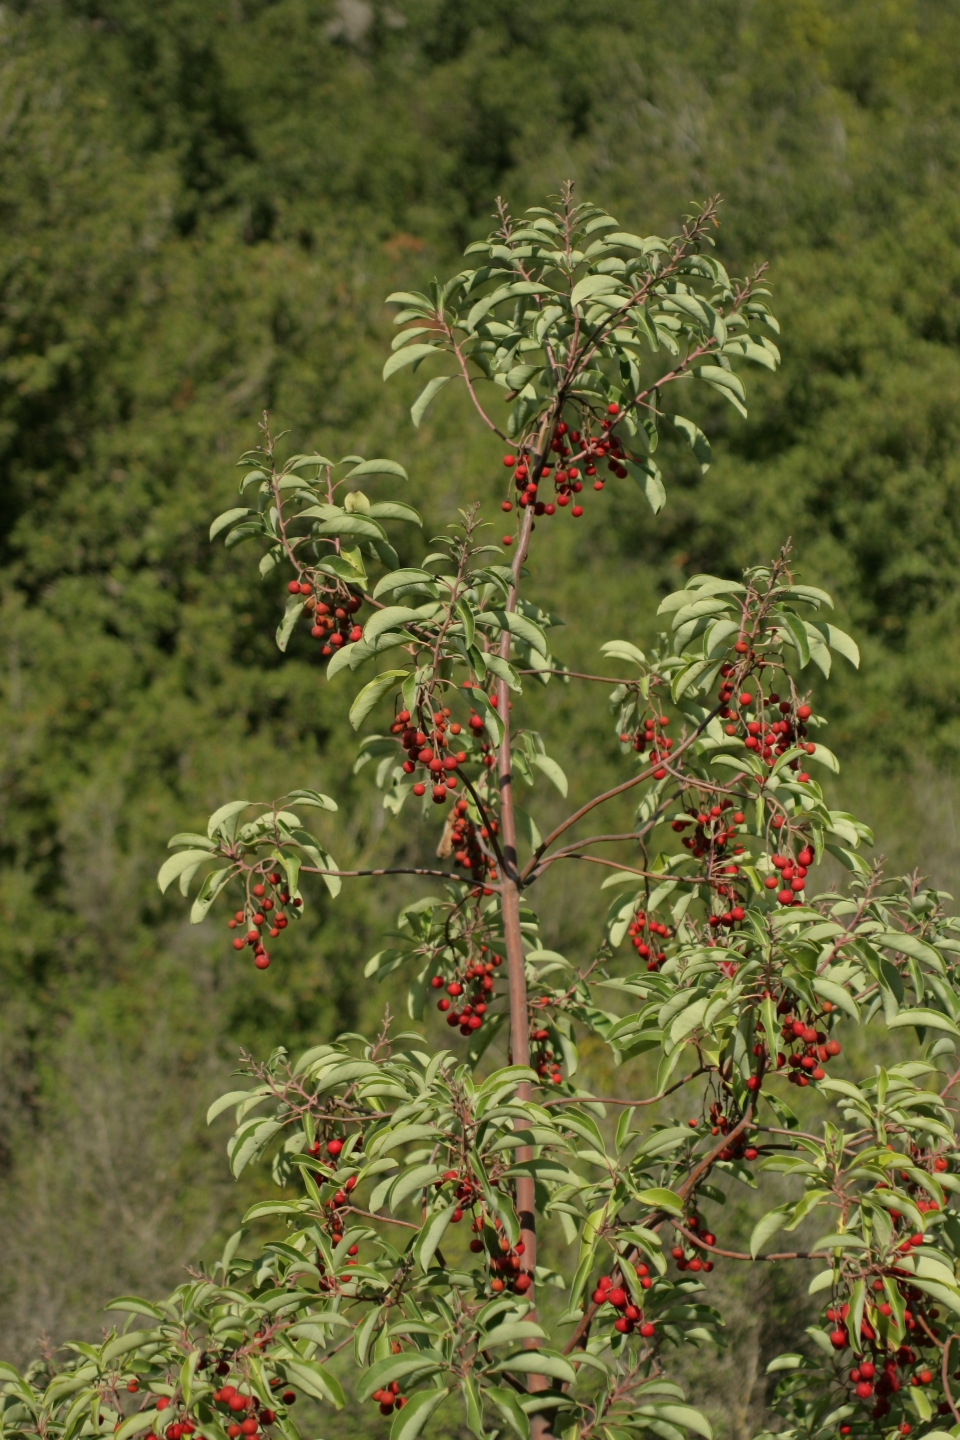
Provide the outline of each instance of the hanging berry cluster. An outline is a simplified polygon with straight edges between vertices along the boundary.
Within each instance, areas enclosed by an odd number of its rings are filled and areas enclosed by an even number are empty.
[[[437,1009],[446,1015],[447,1024],[452,1027],[459,1026],[461,1035],[468,1036],[480,1029],[489,1006],[496,998],[494,973],[502,964],[502,956],[493,954],[488,958],[474,962],[448,980],[444,975],[436,974],[431,978],[431,985],[434,990],[446,989],[446,994],[438,1001]],[[469,994],[465,994],[465,986],[470,987]]]
[[[604,488],[604,481],[597,477],[597,463],[606,458],[609,471],[622,479],[628,475],[624,462],[632,458],[626,453],[622,439],[613,432],[622,408],[613,401],[607,407],[607,418],[599,422],[600,435],[592,435],[588,429],[596,422],[591,409],[583,408],[584,433],[561,420],[556,426],[549,447],[549,454],[556,457],[556,465],[546,455],[541,459],[535,449],[522,447],[518,455],[504,455],[503,465],[513,471],[518,510],[531,508],[536,516],[550,516],[568,507],[573,518],[581,517],[585,509],[577,498],[585,488],[580,469],[598,492]],[[553,480],[552,498],[542,500],[540,486]],[[500,506],[505,513],[513,509],[512,500],[505,498]],[[503,543],[508,546],[513,543],[513,536],[504,536]]]
[[[253,949],[255,967],[266,970],[270,962],[270,956],[264,945],[262,935],[265,928],[271,938],[277,938],[288,925],[288,918],[283,912],[288,905],[298,910],[302,905],[302,898],[290,896],[286,880],[280,873],[271,871],[266,874],[266,880],[273,894],[268,895],[266,886],[260,879],[250,887],[250,898],[244,910],[238,910],[226,924],[230,930],[247,926],[246,934],[235,938],[232,943],[234,950],[241,950],[248,946]]]
[[[320,654],[325,660],[344,644],[358,642],[362,636],[362,627],[353,618],[362,607],[364,599],[344,585],[338,585],[328,588],[317,588],[316,583],[304,579],[288,581],[287,589],[291,597],[298,594],[304,596],[303,615],[311,622],[310,633],[313,638],[321,641]]]
[[[790,997],[785,995],[777,1005],[777,1013],[785,1017],[780,1036],[790,1049],[779,1053],[777,1060],[778,1069],[789,1065],[788,1081],[803,1088],[813,1081],[825,1079],[825,1066],[842,1052],[839,1042],[818,1026],[829,1023],[825,1014],[819,1016],[808,1010],[797,1016],[792,1016],[797,1003]]]
[[[432,797],[435,803],[444,804],[458,785],[457,768],[468,760],[466,751],[451,748],[451,742],[462,733],[460,723],[451,720],[451,710],[446,706],[430,714],[424,710],[418,717],[420,729],[413,721],[410,712],[405,709],[399,712],[390,728],[392,734],[397,735],[406,757],[402,767],[405,775],[422,774],[424,778],[414,783],[413,793],[418,796],[425,794],[428,784],[432,786]]]
[[[628,1290],[611,1275],[600,1275],[591,1299],[599,1308],[608,1307],[616,1314],[613,1328],[618,1334],[629,1335],[636,1331],[645,1339],[651,1339],[656,1333],[655,1323],[645,1319],[643,1311],[634,1301]],[[638,1265],[635,1272],[638,1277],[647,1277],[647,1266]]]
[[[635,913],[627,932],[631,939],[633,947],[640,959],[646,962],[647,971],[656,971],[667,958],[666,952],[661,949],[661,942],[670,938],[672,931],[669,927],[647,915],[644,909],[640,908]]]
[[[644,720],[642,729],[638,727],[633,733],[622,731],[619,736],[621,744],[629,746],[639,755],[647,754],[649,746],[648,760],[656,767],[658,761],[669,759],[674,741],[665,733],[670,719],[665,715],[649,716]],[[653,779],[664,779],[668,771],[660,766],[653,770]]]

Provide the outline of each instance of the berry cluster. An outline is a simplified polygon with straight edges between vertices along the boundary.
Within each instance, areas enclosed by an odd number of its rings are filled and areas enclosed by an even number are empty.
[[[594,491],[604,489],[604,481],[596,477],[596,462],[608,456],[608,469],[622,479],[628,473],[622,462],[627,458],[620,438],[612,432],[596,438],[569,427],[563,420],[556,427],[549,451],[561,463],[554,469],[548,459],[540,460],[524,451],[518,456],[510,454],[504,456],[503,465],[513,471],[519,509],[532,508],[536,516],[551,516],[559,509],[570,507],[570,513],[577,519],[583,514],[583,506],[577,500],[584,486],[579,467],[582,463],[585,476],[593,480]],[[539,485],[553,478],[554,498],[546,500],[540,498]],[[600,423],[604,432],[611,432],[616,420],[610,417]],[[612,402],[607,408],[609,417],[620,415],[620,407]],[[513,509],[512,503],[507,497],[500,506],[505,513]],[[512,537],[504,536],[503,544],[512,545]]]
[[[647,916],[643,908],[637,910],[627,932],[639,958],[646,961],[648,971],[655,971],[667,959],[666,954],[660,947],[660,942],[669,939],[672,933],[669,927]]]
[[[508,1287],[513,1293],[522,1295],[529,1289],[532,1282],[530,1274],[522,1269],[522,1259],[525,1249],[524,1243],[520,1241],[513,1247],[507,1238],[501,1235],[498,1242],[500,1253],[491,1257],[489,1266],[491,1275],[490,1288],[493,1293],[499,1293]],[[483,1248],[481,1241],[472,1241],[471,1246],[472,1251],[476,1247],[477,1251]]]
[[[301,897],[290,898],[285,878],[278,872],[270,872],[265,877],[273,893],[268,896],[264,882],[259,881],[252,886],[250,893],[252,898],[244,910],[238,910],[227,923],[230,930],[246,925],[248,930],[244,937],[236,937],[232,942],[234,950],[241,950],[248,946],[254,949],[254,963],[258,969],[266,969],[271,959],[263,944],[262,930],[267,927],[270,938],[276,938],[288,924],[288,917],[282,913],[285,906],[302,907]]]
[[[491,833],[496,834],[499,828],[496,821],[491,820],[489,826],[478,826],[468,815],[468,802],[462,797],[455,806],[453,823],[450,833],[450,841],[454,851],[454,861],[457,866],[469,871],[471,879],[478,885],[483,885],[486,880],[496,880],[497,872],[495,860],[482,849],[481,841],[488,841]],[[487,888],[484,893],[491,894]]]
[[[778,1003],[777,1012],[785,1017],[780,1033],[781,1039],[794,1048],[787,1054],[778,1055],[777,1065],[780,1069],[785,1062],[791,1069],[787,1080],[804,1088],[813,1080],[818,1081],[826,1078],[824,1066],[841,1053],[841,1047],[838,1041],[828,1036],[825,1030],[817,1028],[816,1022],[823,1019],[808,1012],[805,1017],[790,1019],[795,1003],[787,996]]]
[[[275,1411],[262,1407],[256,1395],[245,1395],[230,1383],[215,1391],[212,1397],[214,1403],[230,1416],[230,1422],[224,1427],[227,1435],[232,1440],[241,1435],[252,1440],[258,1433],[261,1425],[271,1425],[276,1419]],[[168,1429],[166,1433],[168,1440],[179,1440]],[[284,1403],[290,1403],[296,1397],[290,1391],[291,1401],[284,1396]],[[183,1428],[182,1434],[189,1433]],[[240,1419],[241,1414],[246,1418]]]
[[[714,1269],[714,1260],[704,1257],[698,1247],[684,1242],[683,1246],[679,1243],[672,1247],[671,1254],[676,1263],[677,1269],[681,1271],[689,1270],[695,1273],[701,1271],[708,1273]],[[695,1214],[683,1222],[686,1229],[697,1234],[705,1246],[712,1247],[716,1244],[716,1236],[705,1228],[701,1217]]]
[[[770,767],[793,746],[801,748],[811,755],[815,753],[816,745],[806,739],[807,731],[806,723],[813,712],[808,704],[782,700],[775,691],[766,696],[758,694],[754,711],[754,696],[745,690],[734,699],[735,684],[728,678],[733,672],[734,666],[724,665],[720,674],[725,677],[718,694],[721,718],[726,720],[725,732],[730,738],[742,734],[745,747],[753,751]],[[793,771],[800,771],[800,758],[796,757],[788,763]],[[806,782],[810,777],[804,773],[796,775],[798,780]]]
[[[725,859],[725,848],[737,835],[737,827],[744,823],[745,817],[739,810],[727,819],[725,813],[733,808],[733,801],[725,797],[720,803],[715,804],[705,811],[689,811],[673,820],[671,829],[682,834],[692,823],[695,827],[693,835],[685,835],[681,843],[698,859],[709,853],[719,861]],[[734,854],[742,854],[744,848],[741,843],[734,847]],[[735,867],[730,873],[737,874]]]
[[[304,615],[312,621],[311,636],[322,641],[320,652],[322,658],[329,658],[337,648],[362,639],[362,628],[353,618],[363,605],[363,598],[342,585],[331,591],[316,591],[313,585],[305,580],[291,580],[286,588],[291,595],[304,595]]]
[[[413,793],[420,797],[426,792],[427,784],[433,785],[433,802],[440,804],[446,803],[449,793],[457,788],[457,768],[467,760],[467,752],[460,750],[450,752],[451,739],[461,735],[461,726],[456,722],[450,722],[451,710],[447,707],[432,713],[428,721],[425,713],[419,717],[420,729],[413,723],[410,712],[405,709],[400,711],[391,727],[391,733],[399,736],[400,743],[406,755],[402,768],[406,775],[415,775],[420,767],[425,778],[414,783]]]
[[[489,1005],[496,998],[494,975],[495,969],[502,965],[502,956],[493,955],[488,959],[473,962],[460,974],[448,981],[441,975],[433,975],[431,985],[435,990],[446,989],[446,995],[437,1002],[437,1009],[446,1014],[447,1024],[452,1027],[459,1025],[461,1034],[467,1036],[480,1029]],[[464,986],[472,986],[469,995],[465,995]]]
[[[937,1323],[940,1313],[927,1294],[911,1283],[912,1273],[892,1263],[885,1279],[878,1275],[873,1278],[867,1309],[860,1326],[860,1344],[847,1377],[855,1398],[865,1406],[872,1403],[870,1416],[877,1421],[890,1413],[892,1401],[904,1384],[917,1388],[933,1383],[942,1354],[941,1330]],[[883,1294],[892,1280],[904,1302],[904,1342],[892,1351],[880,1337],[869,1318],[871,1302],[878,1314],[889,1320],[894,1310]],[[843,1352],[849,1344],[847,1322],[851,1307],[846,1303],[826,1308],[825,1319],[832,1326],[827,1335],[836,1352]],[[900,1233],[894,1235],[896,1253],[907,1255],[923,1246],[925,1237],[922,1233],[910,1233],[907,1216],[895,1216],[894,1223]],[[929,1155],[911,1143],[911,1157],[917,1165],[927,1165],[938,1174],[946,1171],[949,1163],[943,1155]],[[923,1214],[938,1214],[941,1207],[918,1186],[909,1185],[916,1208]],[[945,1399],[935,1407],[942,1416],[952,1412]],[[910,1426],[904,1420],[899,1427],[901,1434],[909,1433]],[[840,1427],[841,1435],[850,1434],[850,1425]],[[908,1181],[908,1172],[901,1172],[901,1180]],[[930,1362],[923,1356],[929,1351]]]
[[[754,1161],[759,1153],[753,1141],[744,1134],[740,1134],[731,1143],[720,1151],[717,1158],[724,1161],[739,1159]],[[711,1105],[709,1111],[709,1128],[711,1136],[726,1135],[735,1129],[739,1122],[737,1117],[728,1116],[720,1103],[715,1101]],[[750,1076],[747,1082],[747,1089],[756,1090],[759,1084],[756,1076]],[[703,1223],[696,1216],[693,1223],[687,1222],[688,1228],[696,1229]],[[687,1122],[692,1130],[698,1128],[698,1122],[694,1117]],[[761,1053],[763,1047],[755,1047],[754,1054]],[[714,1243],[712,1235],[708,1243]]]
[[[652,1338],[655,1334],[655,1324],[644,1319],[642,1310],[635,1304],[626,1289],[611,1276],[602,1274],[592,1295],[593,1302],[602,1307],[608,1305],[618,1314],[614,1322],[614,1328],[618,1333],[626,1335],[632,1334],[636,1330],[643,1338]],[[645,1265],[635,1266],[637,1276],[649,1281],[648,1271]],[[644,1288],[650,1288],[648,1283]]]
[[[548,1078],[553,1085],[562,1083],[562,1072],[550,1046],[549,1031],[533,1022],[530,1034],[531,1053],[530,1060],[531,1066],[542,1079]]]
[[[668,758],[674,742],[665,733],[670,718],[664,715],[649,717],[644,721],[642,729],[638,726],[633,734],[626,731],[621,732],[619,737],[621,744],[630,745],[638,755],[645,755],[649,746],[649,761],[654,764]],[[666,769],[660,766],[653,771],[653,779],[663,779],[666,775]]]
[[[389,1415],[396,1411],[401,1409],[407,1404],[407,1398],[399,1392],[399,1382],[395,1380],[386,1387],[374,1391],[370,1398],[379,1405],[380,1414]]]

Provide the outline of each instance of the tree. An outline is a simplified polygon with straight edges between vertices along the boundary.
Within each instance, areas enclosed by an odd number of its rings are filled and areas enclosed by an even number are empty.
[[[833,653],[858,663],[855,642],[825,619],[830,596],[797,580],[788,550],[736,581],[699,574],[660,604],[667,628],[649,657],[624,638],[600,644],[612,676],[573,673],[551,651],[555,620],[525,594],[536,523],[581,516],[585,492],[637,481],[656,515],[666,498],[654,452],[666,427],[682,437],[705,467],[711,451],[699,424],[669,406],[691,384],[745,408],[736,361],[778,364],[762,271],[734,283],[709,251],[717,206],[706,203],[671,240],[630,234],[565,188],[559,202],[514,221],[504,207],[476,267],[425,294],[394,294],[399,332],[384,376],[441,360],[411,409],[415,425],[448,382],[464,383],[481,419],[506,445],[508,535],[487,545],[478,505],[468,505],[418,565],[401,565],[385,522],[418,523],[396,461],[282,453],[264,418],[262,444],[242,458],[241,504],[215,519],[210,538],[263,541],[262,577],[292,576],[277,645],[308,624],[330,680],[393,653],[350,702],[353,729],[392,705],[387,732],[360,741],[357,769],[373,762],[386,811],[444,818],[437,863],[395,870],[442,881],[442,892],[404,907],[392,942],[366,965],[368,978],[409,971],[411,1019],[436,1003],[456,1048],[429,1051],[422,1031],[339,1036],[300,1055],[244,1060],[250,1084],[215,1101],[209,1118],[235,1108],[232,1173],[268,1156],[282,1196],[253,1205],[248,1221],[283,1220],[282,1236],[244,1259],[238,1231],[211,1274],[200,1271],[162,1303],[124,1296],[112,1304],[128,1321],[60,1368],[48,1357],[23,1375],[3,1366],[4,1426],[12,1434],[214,1437],[298,1436],[291,1410],[299,1395],[343,1405],[335,1355],[352,1345],[357,1397],[391,1418],[391,1440],[408,1440],[460,1409],[474,1435],[711,1436],[710,1425],[669,1375],[672,1350],[717,1341],[722,1323],[703,1280],[716,1261],[813,1261],[826,1326],[811,1326],[808,1353],[780,1356],[777,1403],[792,1435],[866,1435],[960,1419],[950,1391],[950,1344],[938,1308],[960,1314],[951,1095],[960,1070],[935,1080],[959,1033],[958,925],[917,875],[887,879],[858,853],[871,832],[847,813],[831,809],[806,764],[836,770],[803,676],[811,664],[829,677]],[[334,899],[363,872],[342,871],[297,812],[335,810],[330,797],[302,787],[269,804],[235,798],[210,816],[206,833],[174,835],[158,884],[196,890],[191,919],[201,922],[219,896],[240,885],[232,945],[262,970],[304,907],[303,876],[319,876]],[[529,684],[606,686],[627,778],[580,805],[545,836],[514,800],[514,781],[569,786],[542,738],[510,715]],[[530,892],[560,862],[600,865],[615,896],[595,958],[578,966],[541,944]],[[787,1197],[755,1224],[748,1253],[719,1246],[709,1207],[724,1201],[717,1180],[750,1184],[754,1168],[787,1177]],[[604,1043],[618,1065],[647,1052],[657,1062],[650,1094],[598,1098],[579,1076],[577,1040],[586,1033]],[[912,1028],[920,1047],[861,1081],[830,1076],[847,1022],[890,1035]],[[638,804],[629,830],[584,835],[580,822],[632,791]],[[837,1107],[816,1133],[784,1097],[787,1083]],[[811,872],[829,855],[850,873],[847,888],[812,894]],[[790,1252],[764,1249],[817,1211],[821,1236]],[[499,422],[485,384],[502,387],[510,412]],[[357,486],[386,482],[388,499],[372,500]]]

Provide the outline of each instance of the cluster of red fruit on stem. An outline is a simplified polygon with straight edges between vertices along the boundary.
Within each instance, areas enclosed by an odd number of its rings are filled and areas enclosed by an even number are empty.
[[[642,1309],[636,1305],[627,1290],[613,1276],[601,1275],[592,1296],[594,1303],[601,1307],[609,1305],[617,1314],[613,1327],[619,1334],[628,1335],[636,1331],[644,1338],[652,1338],[655,1334],[655,1325],[644,1318]],[[641,1264],[635,1267],[635,1272],[644,1288],[649,1288],[648,1266]]]
[[[370,1398],[379,1405],[380,1414],[389,1415],[396,1409],[400,1410],[407,1404],[407,1397],[399,1393],[399,1382],[393,1380],[389,1385],[373,1392]]]
[[[455,1184],[454,1198],[456,1205],[450,1218],[450,1223],[459,1223],[463,1218],[465,1209],[475,1210],[478,1202],[479,1189],[471,1178],[462,1175],[455,1170],[449,1170],[433,1183],[437,1191],[448,1184]],[[481,1222],[475,1218],[472,1226],[474,1230],[479,1229]]]
[[[277,938],[289,922],[283,911],[284,907],[291,905],[298,909],[302,904],[300,897],[290,898],[285,878],[278,872],[269,872],[265,878],[272,890],[272,895],[267,895],[267,886],[260,880],[251,887],[249,901],[246,909],[237,911],[227,923],[229,929],[236,929],[246,925],[246,934],[235,938],[232,943],[235,950],[241,950],[248,946],[254,950],[254,963],[259,970],[269,966],[270,957],[263,944],[262,931],[266,927],[271,938]]]
[[[439,974],[432,976],[431,985],[435,990],[445,989],[447,994],[438,1001],[437,1009],[446,1014],[447,1024],[453,1027],[459,1025],[461,1034],[467,1036],[480,1029],[489,1006],[496,997],[494,976],[495,970],[502,965],[502,956],[492,954],[489,959],[481,959],[472,963],[450,980]],[[469,994],[465,995],[464,985],[472,987]],[[482,947],[482,953],[486,953],[486,947]]]
[[[322,658],[329,658],[337,648],[362,639],[362,628],[353,618],[363,605],[363,598],[342,585],[330,590],[318,590],[307,580],[291,580],[287,587],[289,594],[304,596],[304,614],[311,622],[311,636],[322,641],[320,652]]]
[[[648,916],[643,908],[636,911],[627,933],[631,938],[631,942],[639,958],[647,962],[647,971],[655,971],[666,959],[666,953],[660,949],[660,942],[669,939],[672,933],[669,927]]]
[[[671,1254],[676,1263],[677,1269],[681,1271],[688,1270],[695,1273],[701,1271],[708,1273],[714,1269],[714,1260],[703,1257],[699,1249],[694,1245],[677,1243],[672,1247]],[[703,1220],[695,1214],[683,1221],[686,1230],[698,1233],[704,1245],[712,1247],[716,1244],[716,1238],[713,1233],[703,1228]]]
[[[276,1417],[274,1411],[260,1407],[260,1402],[256,1396],[242,1394],[234,1385],[229,1384],[215,1391],[212,1398],[215,1404],[223,1407],[231,1417],[231,1421],[225,1428],[227,1436],[232,1440],[240,1436],[248,1437],[252,1440],[258,1433],[261,1424],[272,1424]],[[171,1437],[167,1429],[167,1440],[179,1440],[179,1437]],[[284,1395],[284,1403],[290,1403]],[[291,1391],[291,1400],[296,1398]],[[245,1419],[238,1418],[245,1413]]]
[[[767,876],[764,881],[765,888],[776,889],[778,902],[783,906],[788,906],[799,902],[799,896],[803,893],[808,869],[814,862],[814,850],[805,842],[795,855],[779,853],[771,856],[771,864],[777,874]]]
[[[531,1066],[542,1079],[549,1078],[552,1084],[562,1084],[562,1072],[550,1046],[550,1032],[535,1020],[532,1023],[529,1037],[531,1050],[530,1061]]]
[[[468,802],[462,797],[455,806],[453,823],[450,832],[450,841],[454,849],[454,864],[469,871],[471,879],[487,894],[493,893],[483,882],[496,879],[497,871],[493,857],[482,848],[481,840],[488,841],[491,833],[498,833],[497,821],[491,821],[489,825],[478,826],[470,817]]]
[[[825,1078],[825,1066],[842,1051],[839,1042],[817,1026],[817,1022],[823,1023],[823,1018],[808,1012],[805,1016],[791,1018],[795,1003],[790,997],[784,996],[777,1006],[777,1013],[785,1018],[780,1033],[781,1039],[794,1048],[788,1053],[781,1052],[776,1062],[779,1069],[786,1063],[790,1068],[789,1081],[802,1087],[807,1086],[811,1080],[819,1081]],[[762,1054],[764,1049],[754,1046],[754,1054]]]
[[[514,1293],[523,1295],[529,1289],[532,1282],[530,1274],[522,1269],[522,1259],[525,1249],[523,1241],[518,1241],[514,1247],[505,1236],[501,1235],[498,1241],[499,1253],[490,1258],[490,1288],[493,1293],[499,1293],[508,1287]],[[472,1251],[476,1246],[477,1252],[483,1248],[482,1242],[474,1241],[470,1243]]]
[[[622,744],[629,744],[638,755],[646,754],[649,745],[649,761],[654,764],[668,757],[674,742],[664,733],[669,723],[669,717],[662,715],[654,717],[649,717],[644,721],[642,729],[638,726],[634,733],[622,732],[619,737]],[[667,771],[660,766],[653,771],[653,778],[659,780],[665,778]]]
[[[751,1162],[757,1158],[759,1152],[751,1138],[744,1133],[739,1133],[731,1144],[723,1148],[718,1155],[719,1160],[726,1161],[741,1159]],[[739,1122],[726,1114],[719,1102],[713,1102],[710,1107],[709,1115],[710,1123],[711,1136],[726,1135],[735,1128]],[[697,1220],[692,1226],[688,1224],[688,1228],[696,1229],[701,1222]],[[715,1243],[712,1236],[708,1242],[704,1236],[705,1243]],[[696,1125],[696,1120],[690,1120],[691,1128]]]
[[[597,491],[604,489],[604,480],[596,478],[596,462],[608,457],[608,469],[622,479],[628,473],[622,462],[627,458],[620,438],[611,432],[621,408],[612,402],[608,407],[608,418],[601,422],[602,436],[595,437],[570,428],[563,420],[557,425],[549,449],[559,463],[555,469],[551,461],[524,450],[518,455],[504,455],[503,465],[513,471],[519,509],[532,508],[536,516],[551,516],[559,509],[570,507],[570,513],[577,519],[583,514],[583,506],[577,500],[584,486],[579,466]],[[553,499],[540,499],[539,486],[553,479]],[[505,513],[511,511],[514,505],[506,497],[500,506]],[[503,544],[512,545],[512,536],[505,536]]]
[[[450,721],[451,712],[448,707],[442,707],[427,718],[426,711],[418,717],[420,728],[412,720],[410,712],[405,709],[399,712],[390,728],[392,734],[399,736],[400,743],[406,755],[402,768],[405,774],[414,775],[419,771],[425,778],[414,783],[413,794],[422,796],[430,783],[434,802],[440,804],[446,803],[449,793],[457,789],[457,767],[468,759],[465,751],[451,749],[451,741],[461,734],[460,723]]]
[[[753,695],[745,690],[734,698],[735,685],[725,677],[718,694],[721,707],[720,716],[727,722],[724,728],[727,736],[743,735],[745,748],[754,751],[771,768],[780,757],[793,747],[799,747],[811,755],[815,753],[816,745],[806,739],[807,729],[806,724],[812,713],[810,705],[784,700],[775,691],[764,697],[761,692],[757,697],[755,710],[751,710],[755,703]],[[789,769],[800,772],[800,758],[795,756],[789,763]],[[722,666],[721,674],[728,677],[733,673],[733,666]],[[804,773],[796,775],[799,781],[806,782],[810,777]]]

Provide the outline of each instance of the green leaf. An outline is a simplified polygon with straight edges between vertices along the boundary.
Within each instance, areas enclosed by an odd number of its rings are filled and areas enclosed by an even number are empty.
[[[210,907],[229,880],[236,872],[237,866],[231,865],[217,871],[212,872],[205,877],[190,912],[190,924],[198,924],[203,920]]]
[[[161,1424],[161,1413],[154,1409],[148,1409],[137,1413],[125,1420],[113,1434],[113,1440],[126,1440],[146,1430],[153,1430]]]
[[[227,510],[218,516],[211,524],[209,534],[209,541],[213,541],[217,535],[243,518],[254,513],[250,508],[240,507]]]
[[[910,1025],[944,1030],[960,1039],[960,1029],[954,1021],[939,1011],[924,1007],[902,1010],[894,1017],[886,1022],[888,1028],[899,1028]]]
[[[233,818],[249,807],[254,802],[240,801],[231,801],[222,806],[211,815],[208,824],[208,837],[212,839],[220,828],[227,821]],[[228,834],[229,839],[233,839],[233,831]]]
[[[381,541],[386,540],[386,534],[381,525],[375,519],[356,513],[346,513],[318,524],[314,533],[320,538],[338,538],[344,536],[355,537],[366,540]]]
[[[455,1209],[457,1205],[452,1205],[446,1209],[435,1213],[424,1224],[414,1244],[413,1251],[416,1262],[424,1274],[428,1271]]]
[[[570,296],[571,305],[575,306],[598,295],[608,294],[621,290],[621,282],[615,277],[611,275],[588,275],[578,282],[573,289]]]
[[[291,596],[287,602],[283,619],[276,631],[276,643],[281,652],[285,652],[288,643],[298,621],[302,618],[304,610],[304,600],[302,596]]]
[[[535,753],[532,757],[532,763],[544,773],[552,782],[565,799],[568,793],[568,783],[566,775],[558,763],[550,757],[544,754]]]
[[[750,1252],[752,1257],[756,1258],[762,1248],[770,1237],[783,1227],[791,1208],[790,1206],[780,1206],[766,1213],[755,1226],[751,1234],[750,1243]]]
[[[233,1106],[241,1104],[250,1099],[256,1092],[251,1090],[233,1091],[220,1097],[209,1106],[205,1120],[208,1125],[223,1112]]]
[[[189,849],[177,853],[169,857],[160,868],[157,877],[157,882],[160,890],[163,894],[174,879],[178,878],[183,872],[189,869],[195,869],[201,862],[212,858],[209,851],[196,849]]]
[[[497,1364],[493,1369],[498,1372],[535,1373],[543,1374],[570,1384],[574,1384],[577,1376],[568,1361],[559,1355],[541,1350],[524,1350]]]
[[[314,1398],[327,1401],[339,1409],[345,1405],[345,1396],[338,1380],[331,1372],[318,1363],[301,1359],[293,1360],[284,1355],[283,1364],[289,1381],[296,1385]]]
[[[371,646],[380,635],[399,628],[417,620],[417,612],[410,607],[399,606],[388,606],[376,612],[366,623],[363,633],[363,640]]]
[[[484,1395],[491,1400],[507,1423],[521,1440],[530,1440],[530,1424],[529,1419],[521,1408],[514,1391],[505,1387],[490,1386],[484,1389]]]
[[[652,1414],[671,1423],[694,1431],[706,1440],[713,1440],[713,1431],[707,1419],[698,1411],[692,1407],[673,1403],[659,1403],[649,1406],[638,1405],[639,1414]]]
[[[391,1355],[377,1362],[369,1369],[357,1388],[357,1398],[361,1403],[371,1397],[374,1391],[390,1384],[391,1381],[426,1373],[439,1369],[443,1364],[442,1356],[436,1351],[427,1349],[414,1354]]]
[[[406,1405],[395,1413],[390,1432],[390,1440],[415,1440],[434,1412],[450,1392],[448,1388],[421,1390],[409,1397]]]
[[[413,1193],[424,1188],[440,1177],[442,1172],[438,1167],[432,1164],[425,1164],[403,1172],[391,1190],[390,1201],[390,1208],[394,1213],[400,1203]]]
[[[505,1323],[478,1337],[478,1346],[483,1349],[492,1349],[504,1345],[513,1345],[526,1339],[545,1339],[545,1333],[538,1324],[527,1321],[514,1321]]]
[[[418,429],[428,408],[436,396],[454,376],[439,376],[431,379],[420,393],[413,405],[410,412],[413,425]]]
[[[844,986],[819,976],[813,979],[812,985],[815,992],[831,1002],[835,1006],[839,1006],[855,1020],[859,1022],[859,1010],[853,998]]]
[[[383,672],[365,686],[354,699],[349,712],[349,720],[352,727],[356,730],[382,697],[396,687],[396,682],[405,677],[407,671],[392,670]]]
[[[527,617],[516,611],[507,611],[495,609],[490,612],[502,627],[545,657],[549,654],[545,636],[541,628]]]
[[[426,570],[415,568],[406,568],[394,571],[382,577],[378,582],[373,592],[373,599],[379,599],[380,595],[410,584],[419,583],[427,583],[432,585],[436,583],[436,577]]]
[[[681,415],[675,413],[669,417],[674,425],[684,437],[700,464],[703,474],[707,472],[712,461],[712,451],[707,437],[694,422]]]
[[[413,506],[395,500],[393,501],[371,502],[367,513],[374,519],[391,519],[404,521],[422,527],[422,518],[417,510]]]
[[[884,932],[870,935],[870,943],[875,946],[881,946],[897,950],[925,963],[942,972],[943,966],[941,958],[936,950],[918,937],[900,932]]]
[[[600,648],[601,653],[610,658],[623,659],[642,666],[646,663],[644,653],[630,642],[618,640],[605,642]]]
[[[744,401],[746,397],[743,384],[739,376],[734,372],[718,366],[707,365],[700,367],[697,373],[700,378],[715,386],[728,390],[740,400]]]
[[[666,493],[659,469],[652,461],[627,461],[623,462],[630,475],[642,488],[654,514],[658,514],[663,508],[666,502]]]
[[[508,687],[516,693],[522,693],[522,682],[516,670],[512,665],[497,654],[492,652],[486,652],[483,657],[487,670],[505,683]]]
[[[392,354],[386,362],[383,368],[382,377],[384,382],[401,369],[421,362],[428,357],[444,353],[439,346],[430,344],[421,343],[408,346]]]
[[[679,1216],[684,1215],[684,1204],[680,1196],[675,1192],[666,1188],[656,1187],[637,1192],[635,1198],[641,1203],[664,1211],[668,1214]]]
[[[860,660],[859,648],[851,637],[837,627],[822,621],[809,622],[823,637],[828,647],[845,657],[855,668],[859,668]]]
[[[333,799],[315,790],[299,789],[291,792],[284,798],[290,800],[299,801],[301,805],[306,805],[333,813],[337,811],[339,807]]]

